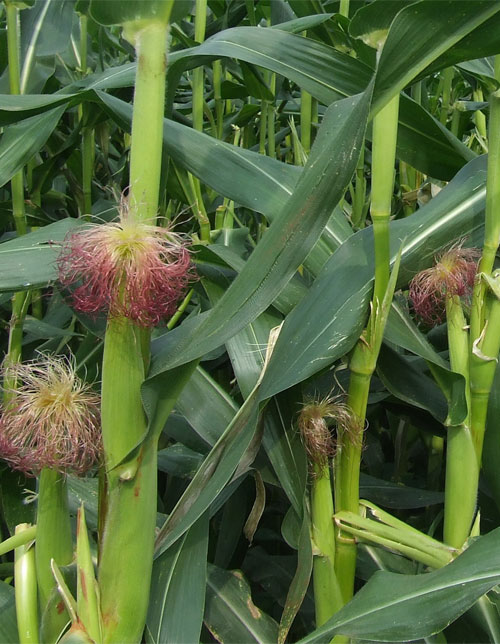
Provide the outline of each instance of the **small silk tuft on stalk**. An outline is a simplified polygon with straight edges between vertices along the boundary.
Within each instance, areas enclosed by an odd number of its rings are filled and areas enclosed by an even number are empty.
[[[472,248],[463,248],[459,245],[455,245],[437,257],[435,266],[418,273],[412,280],[409,287],[409,296],[416,314],[427,326],[434,326],[444,321],[446,314],[446,299],[455,296],[470,298],[474,284],[479,257],[479,250]]]
[[[352,413],[346,405],[338,399],[327,397],[318,401],[310,401],[304,404],[299,416],[298,425],[310,464],[322,467],[328,464],[328,460],[336,454],[337,448],[341,449],[341,442],[359,442],[359,432],[355,430],[357,426]],[[336,425],[338,436],[336,441],[327,421]]]

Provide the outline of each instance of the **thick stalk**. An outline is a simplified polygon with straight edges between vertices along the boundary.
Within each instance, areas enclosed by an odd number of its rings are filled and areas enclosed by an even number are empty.
[[[343,16],[348,17],[349,15],[349,8],[350,0],[340,0],[340,4],[339,13]]]
[[[444,541],[449,545],[455,548],[461,548],[469,535],[475,511],[476,504],[479,469],[475,453],[468,415],[460,426],[452,426],[448,428],[446,456],[445,502],[444,511]],[[448,330],[448,340],[451,366],[454,371],[464,376],[466,382],[465,386],[467,406],[470,405],[469,385],[468,344],[468,336],[466,322],[459,296],[447,297],[446,307]]]
[[[452,83],[454,74],[454,67],[449,67],[444,70],[443,75],[442,98],[441,108],[440,113],[440,121],[444,126],[447,123],[449,110],[450,108]]]
[[[485,237],[479,271],[489,275],[492,271],[500,237],[500,217],[498,213],[498,204],[500,200],[500,89],[490,94],[490,114],[489,121],[487,183],[485,213]],[[480,337],[484,324],[484,302],[486,287],[484,281],[477,281],[474,288],[471,311],[471,333],[470,337],[471,345]],[[495,77],[500,82],[500,54],[495,59]]]
[[[101,504],[98,582],[100,590],[103,625],[103,641],[123,644],[140,642],[146,618],[153,557],[154,530],[156,518],[157,436],[149,436],[146,440],[147,424],[141,401],[140,390],[149,358],[149,332],[138,328],[124,318],[111,318],[108,322],[105,340],[102,381],[102,427],[106,471]],[[128,217],[133,220],[154,222],[157,214],[161,167],[167,35],[168,25],[153,21],[134,34],[138,63],[134,101],[130,166],[130,204]]]
[[[390,267],[389,224],[393,187],[399,104],[398,94],[376,115],[373,122],[371,215],[373,224],[375,251],[375,283],[372,307],[372,319],[377,321],[389,285]],[[375,369],[380,343],[377,348],[369,342],[376,342],[372,331],[359,341],[355,348],[350,361],[351,372],[348,396],[348,405],[354,415],[356,430],[348,436],[341,437],[341,449],[336,460],[335,487],[336,511],[343,510],[357,513],[359,504],[359,482],[362,440],[371,377]],[[344,602],[348,602],[353,595],[356,561],[356,546],[353,538],[341,532],[338,536],[335,568],[341,587]]]
[[[108,643],[124,644],[140,642],[147,613],[153,554],[156,519],[157,473],[157,437],[152,436],[141,446],[139,466],[134,477],[128,480],[122,480],[119,476],[110,475],[108,479],[107,502],[108,506],[100,546],[101,552],[98,579],[101,596],[101,607],[104,630],[103,642]]]
[[[399,105],[399,95],[396,95],[373,119],[372,167],[372,187],[370,212],[373,226],[375,249],[375,277],[374,302],[383,300],[389,278],[390,268],[389,225],[393,188]]]
[[[40,473],[37,509],[37,532],[35,554],[40,607],[42,614],[42,620],[41,639],[48,644],[52,642],[56,642],[69,618],[62,601],[49,601],[56,587],[51,567],[51,562],[53,558],[59,567],[71,563],[73,553],[71,527],[68,504],[67,485],[64,475],[59,472],[46,468]]]
[[[138,63],[135,86],[130,159],[130,209],[136,219],[153,223],[157,215],[159,186],[160,185],[165,85],[167,46],[167,26],[159,22],[152,22],[143,27],[136,35],[136,48]]]
[[[476,345],[476,349],[471,356],[471,428],[478,464],[480,466],[487,415],[489,398],[495,374],[500,347],[500,301],[495,297],[492,301],[489,310],[488,319],[484,328],[483,338]]]
[[[317,550],[315,554],[313,565],[313,578],[316,625],[318,627],[325,623],[330,617],[342,607],[343,603],[340,588],[335,572],[335,533],[333,519],[333,504],[329,464],[323,466],[316,466],[311,490],[312,532],[313,542]]]
[[[37,583],[35,565],[35,553],[31,543],[27,543],[17,547],[15,551],[15,596],[16,612],[19,640],[19,644],[38,644],[39,640],[38,635]],[[32,533],[32,527],[27,524],[16,525],[15,535],[22,538],[24,532]]]
[[[336,461],[335,482],[335,499],[336,511],[349,511],[357,514],[359,510],[359,483],[363,429],[365,424],[366,412],[372,369],[365,372],[353,370],[357,367],[352,364],[347,403],[355,418],[355,429],[352,433],[339,436],[340,448]],[[356,562],[356,547],[355,542],[350,535],[340,533],[337,540],[337,547],[335,567],[341,590],[344,603],[348,602],[353,596]],[[353,360],[350,362],[355,362],[355,355],[358,350],[358,345],[354,351]]]

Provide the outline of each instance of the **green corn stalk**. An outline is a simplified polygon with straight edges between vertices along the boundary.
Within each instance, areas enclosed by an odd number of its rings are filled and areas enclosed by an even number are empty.
[[[349,386],[347,404],[354,417],[354,429],[347,435],[339,434],[338,438],[340,447],[335,462],[335,512],[344,511],[359,513],[359,487],[362,441],[370,383],[375,369],[394,292],[399,268],[401,253],[398,253],[383,301],[372,310],[368,325],[354,349],[350,359],[351,376]],[[353,596],[356,560],[356,546],[353,538],[339,531],[337,535],[335,569],[340,586],[344,603],[348,602]]]
[[[35,552],[37,579],[38,583],[40,607],[42,615],[41,637],[43,642],[56,642],[67,623],[69,618],[62,601],[53,601],[56,590],[56,582],[53,576],[51,564],[53,559],[60,567],[68,564],[72,561],[73,552],[70,517],[68,504],[67,483],[64,474],[45,467],[40,474],[37,507],[37,534]]]
[[[20,80],[19,37],[19,10],[15,2],[5,1],[7,28],[7,38],[8,66],[10,93],[16,95],[21,93]],[[12,311],[9,330],[9,339],[6,363],[15,364],[21,360],[22,352],[23,326],[30,300],[29,293],[21,291],[15,293],[12,299]],[[27,231],[27,225],[24,200],[24,175],[22,169],[12,177],[11,184],[13,217],[16,229],[18,235],[24,235]],[[9,394],[7,390],[12,389],[16,382],[11,382],[11,376],[6,375],[4,386],[4,402],[8,402]]]
[[[443,70],[442,100],[440,114],[440,122],[444,125],[446,125],[450,108],[451,100],[451,95],[452,85],[454,74],[454,67],[450,67]]]
[[[194,130],[203,131],[204,97],[204,70],[203,66],[198,66],[193,70],[192,83],[192,116]],[[193,176],[192,180],[196,196],[197,216],[200,227],[200,239],[207,242],[210,240],[210,222],[207,215],[203,200],[200,182],[198,178]],[[201,43],[205,40],[205,36],[207,13],[207,0],[196,0],[195,8],[194,35],[196,42]]]
[[[362,438],[371,378],[375,369],[387,317],[394,291],[398,264],[394,267],[393,276],[389,279],[390,267],[389,224],[393,188],[399,102],[398,94],[375,116],[373,124],[371,215],[373,226],[375,253],[375,281],[371,315],[368,326],[354,350],[350,360],[350,379],[347,403],[355,418],[359,436],[339,437],[341,448],[336,460],[335,483],[335,501],[336,511],[345,510],[357,513],[359,502],[359,481]],[[344,602],[348,602],[353,595],[356,560],[356,547],[352,538],[339,532],[337,541],[335,570],[340,583]]]
[[[490,94],[490,110],[488,140],[488,159],[485,222],[485,238],[479,269],[482,279],[477,280],[473,291],[470,324],[470,377],[471,399],[471,429],[478,461],[480,465],[489,395],[492,384],[491,373],[498,354],[494,335],[498,330],[496,297],[490,307],[491,300],[487,297],[488,284],[495,294],[496,275],[491,281],[494,262],[500,239],[500,218],[498,214],[498,205],[500,198],[500,89]],[[495,77],[500,83],[500,56],[495,57]]]
[[[444,541],[449,545],[456,548],[461,548],[469,535],[475,511],[479,470],[475,452],[468,414],[463,423],[457,427],[449,427],[447,440],[444,521]],[[450,361],[452,370],[464,376],[467,405],[470,409],[468,335],[466,322],[459,296],[455,295],[447,298],[446,308]]]
[[[335,572],[335,533],[332,518],[334,509],[332,495],[330,471],[330,466],[327,464],[323,466],[315,466],[315,471],[311,487],[311,509],[312,539],[316,550],[313,562],[313,580],[316,622],[317,627],[321,626],[336,612],[343,606],[340,588]]]
[[[156,520],[157,452],[158,433],[147,434],[147,424],[141,401],[140,391],[149,357],[149,333],[122,318],[109,319],[105,339],[102,381],[102,424],[105,459],[105,495],[101,503],[101,526],[98,575],[103,629],[103,642],[130,643],[140,642],[147,612]],[[139,55],[135,90],[131,145],[129,217],[141,221],[154,221],[157,209],[160,179],[167,34],[167,23],[158,21],[148,21],[135,31],[134,44]]]
[[[16,546],[15,553],[15,593],[17,624],[20,644],[38,644],[39,640],[38,633],[37,581],[36,576],[34,550],[32,546],[33,534],[33,527],[27,524],[19,524],[16,528],[14,538],[20,539],[24,542]]]

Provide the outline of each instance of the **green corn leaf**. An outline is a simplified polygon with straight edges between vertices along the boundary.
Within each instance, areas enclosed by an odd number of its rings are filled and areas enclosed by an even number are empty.
[[[329,642],[334,634],[339,633],[358,639],[385,642],[397,642],[422,639],[440,631],[469,608],[484,594],[500,582],[500,530],[498,528],[476,541],[452,563],[434,572],[418,575],[403,575],[378,571],[357,594],[354,599],[323,626],[301,640],[299,644],[316,644]]]
[[[320,235],[354,170],[366,120],[369,102],[369,93],[332,104],[324,120],[308,163],[302,174],[292,197],[285,205],[262,240],[257,246],[239,275],[209,315],[200,318],[201,322],[191,322],[197,329],[195,335],[183,325],[154,343],[151,377],[166,369],[195,358],[220,345],[240,330],[267,308],[287,283],[316,242]]]
[[[146,626],[146,639],[148,643],[161,644],[165,642],[199,642],[205,602],[205,589],[207,581],[207,562],[209,517],[207,512],[200,517],[177,543],[165,552],[154,563],[152,579],[151,596]]]
[[[90,0],[90,14],[97,22],[103,25],[110,25],[123,24],[129,22],[156,20],[167,22],[169,18],[175,0],[128,0],[124,3],[113,0]]]
[[[15,599],[15,591],[13,587],[3,581],[0,581],[0,640],[4,642],[11,642],[15,644],[19,641],[16,616]]]
[[[434,0],[422,0],[401,10],[393,20],[378,65],[375,84],[372,114],[376,113],[436,59],[463,38],[500,11],[500,4],[486,0],[462,1],[458,12],[456,3],[451,0],[439,1],[439,11]],[[419,38],[413,37],[417,31]]]
[[[57,125],[66,108],[64,105],[27,119],[20,123],[5,128],[0,144],[0,186],[4,185],[42,148]]]
[[[275,621],[263,612],[253,603],[249,586],[240,571],[227,571],[213,565],[209,565],[208,570],[206,607],[204,620],[207,627],[219,642],[238,642],[266,644],[277,640],[278,627]]]
[[[287,317],[262,384],[262,395],[267,397],[284,390],[325,368],[350,350],[358,339],[365,324],[373,277],[373,242],[371,229],[365,229],[353,235],[334,253],[310,289],[307,295]],[[412,217],[392,223],[391,242],[394,257],[401,242],[403,246],[399,283],[403,287],[416,272],[431,265],[436,251],[464,234],[482,230],[485,190],[485,158],[479,158],[469,163],[439,195]]]
[[[24,290],[44,286],[57,279],[57,270],[56,261],[61,249],[61,244],[67,234],[76,230],[82,225],[81,221],[69,218],[46,226],[24,236],[4,243],[0,245],[0,291],[7,291]]]

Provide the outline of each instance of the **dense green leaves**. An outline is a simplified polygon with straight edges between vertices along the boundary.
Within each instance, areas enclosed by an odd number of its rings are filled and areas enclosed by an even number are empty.
[[[331,213],[332,205],[336,204],[353,172],[367,116],[370,94],[365,94],[353,99],[345,99],[332,105],[322,127],[309,161],[301,176],[292,197],[284,206],[268,233],[257,247],[243,270],[207,318],[197,326],[195,336],[182,327],[155,343],[152,376],[166,369],[194,358],[216,347],[236,333],[268,306],[286,284],[319,237]]]
[[[328,366],[352,348],[364,325],[373,276],[373,251],[372,230],[365,229],[352,236],[332,255],[306,296],[286,319],[262,385],[263,395],[270,396],[291,386]],[[403,287],[416,271],[428,266],[436,251],[467,232],[471,234],[483,225],[480,216],[484,207],[484,160],[471,161],[440,195],[412,217],[394,222],[392,240],[393,253],[396,254],[399,244],[404,243],[399,280]]]
[[[4,13],[0,25],[0,126],[0,209],[1,213],[0,290],[5,352],[16,342],[25,362],[41,351],[75,356],[79,374],[98,392],[102,375],[104,315],[95,320],[72,310],[57,287],[57,258],[66,235],[78,230],[91,211],[93,223],[109,222],[127,202],[132,113],[137,67],[133,32],[151,20],[164,24],[171,7],[159,224],[171,225],[190,244],[195,274],[174,318],[162,320],[137,355],[140,377],[132,393],[139,403],[137,419],[123,418],[124,437],[141,467],[122,468],[113,493],[129,495],[130,507],[148,486],[149,535],[132,533],[115,545],[102,523],[111,516],[104,480],[116,472],[68,478],[70,514],[85,502],[92,556],[99,559],[98,579],[111,602],[121,590],[138,590],[144,604],[151,591],[146,631],[136,637],[152,643],[217,640],[223,642],[329,642],[337,633],[361,641],[433,640],[440,629],[449,642],[498,640],[497,596],[476,600],[500,582],[498,532],[500,497],[497,376],[491,401],[479,499],[481,518],[473,530],[484,533],[451,565],[431,573],[412,560],[368,542],[358,548],[356,595],[328,625],[316,630],[312,571],[318,543],[311,540],[310,493],[312,472],[297,417],[306,400],[343,399],[350,386],[349,355],[368,319],[375,261],[369,201],[373,183],[371,119],[394,94],[401,97],[390,225],[391,257],[403,248],[397,293],[385,330],[384,345],[368,392],[359,495],[397,514],[401,530],[420,529],[440,539],[448,433],[466,417],[465,378],[450,369],[446,326],[430,331],[415,321],[406,291],[410,279],[456,239],[466,236],[465,246],[483,243],[486,159],[476,157],[493,146],[487,93],[497,84],[493,57],[500,52],[498,3],[490,1],[333,2],[326,0],[168,2],[163,1],[39,0],[20,17],[22,96],[9,96]],[[34,482],[2,464],[2,522],[11,533],[19,522],[35,522]],[[11,559],[0,563],[1,640],[17,641]],[[136,564],[152,541],[156,523],[156,556],[150,589],[147,568],[129,585],[127,567],[103,565],[102,542],[116,558]],[[25,205],[30,233],[18,239],[11,219],[12,196]],[[119,511],[110,524],[126,530],[139,515]],[[19,315],[12,293],[28,289],[27,315]],[[12,187],[11,178],[21,170],[24,184]],[[62,572],[71,589],[73,573],[70,566]],[[339,437],[332,419],[327,418],[333,440]],[[124,402],[115,400],[114,421]],[[200,34],[206,5],[205,39]],[[114,380],[129,376],[129,365]],[[120,352],[127,365],[130,351]],[[379,56],[364,41],[380,48]],[[447,625],[462,614],[455,628]]]

